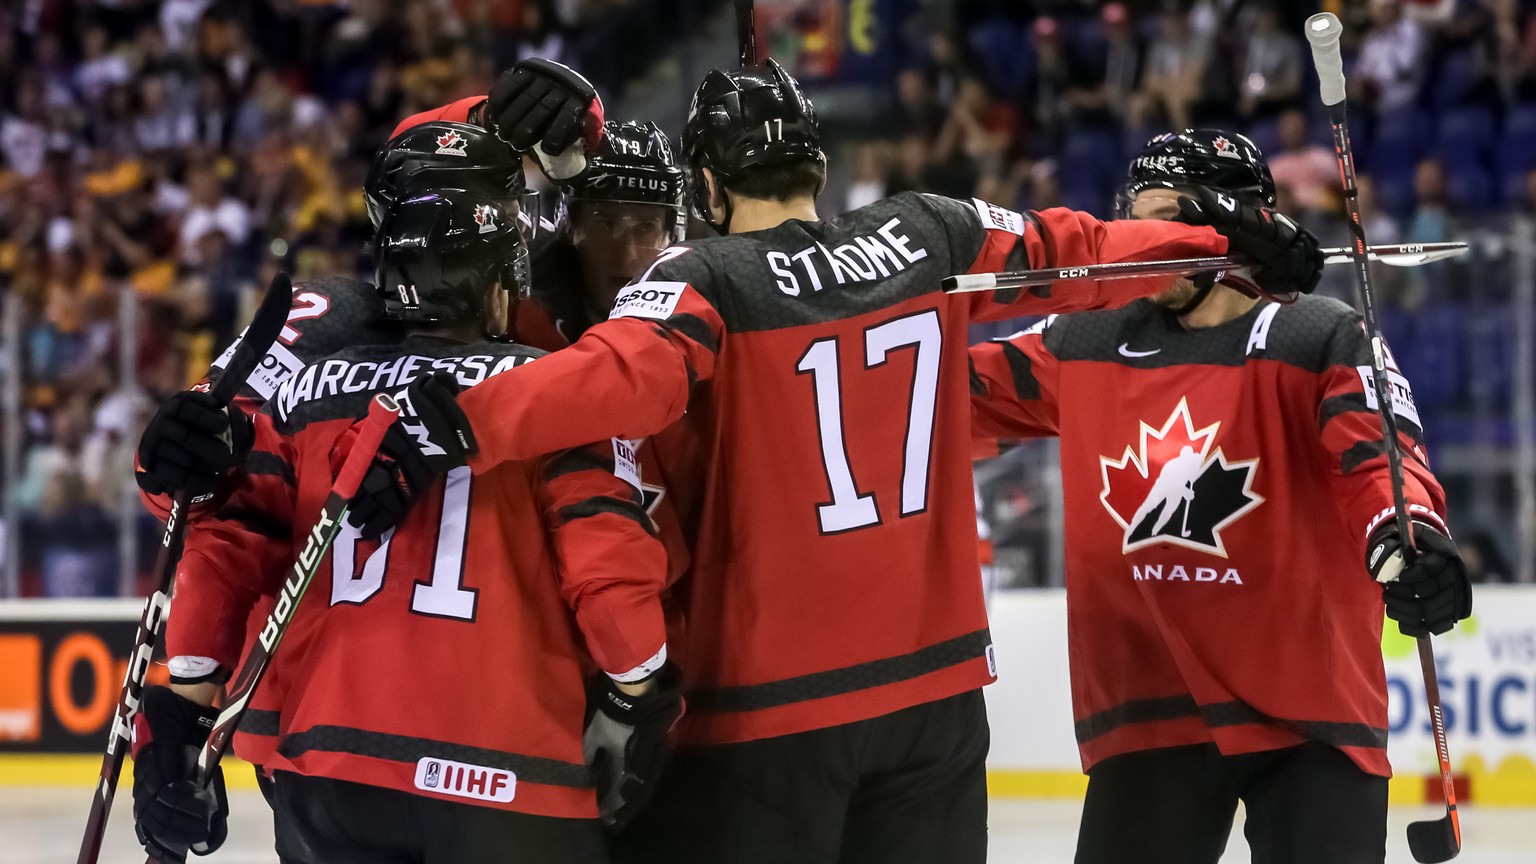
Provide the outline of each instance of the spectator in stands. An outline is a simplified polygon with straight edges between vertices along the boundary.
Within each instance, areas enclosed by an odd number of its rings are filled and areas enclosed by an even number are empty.
[[[191,112],[174,104],[168,91],[167,76],[156,75],[141,79],[138,89],[139,106],[134,126],[134,137],[138,148],[145,151],[168,150],[186,146],[194,142],[196,129]]]
[[[1149,48],[1139,97],[1149,113],[1144,122],[1164,127],[1185,128],[1191,126],[1191,108],[1201,92],[1203,77],[1211,46],[1190,30],[1187,13],[1175,7],[1163,12],[1158,18],[1158,35]]]
[[[1371,0],[1372,27],[1363,40],[1358,61],[1349,82],[1358,99],[1380,114],[1409,106],[1417,99],[1428,66],[1427,59],[1428,43],[1421,23],[1405,14],[1400,0]]]
[[[1474,530],[1457,537],[1457,548],[1466,566],[1469,580],[1475,584],[1515,582],[1515,575],[1501,551],[1492,533],[1484,530]]]
[[[1273,116],[1295,102],[1300,92],[1303,60],[1300,42],[1294,35],[1282,29],[1276,9],[1261,5],[1252,16],[1252,28],[1243,47],[1242,86],[1239,106],[1241,114],[1250,122]]]
[[[87,475],[101,476],[100,466],[87,466],[83,446],[89,426],[88,413],[82,397],[69,401],[54,417],[52,442],[36,448],[29,454],[24,476],[15,493],[24,509],[32,511],[43,551],[43,595],[52,597],[115,595],[117,577],[113,525],[102,503],[103,488],[88,483]]]
[[[205,235],[215,231],[220,231],[232,246],[239,247],[246,241],[250,230],[250,213],[246,205],[238,199],[225,193],[223,185],[214,166],[201,165],[190,168],[187,186],[190,199],[189,206],[183,217],[179,234],[180,259],[185,264],[196,265],[204,261],[200,244]]]
[[[110,87],[128,84],[131,74],[131,69],[127,60],[123,55],[110,50],[108,31],[104,27],[94,26],[87,30],[84,38],[82,62],[76,70],[74,78],[75,87],[88,106],[99,104]]]
[[[1281,211],[1308,217],[1336,213],[1339,190],[1337,161],[1333,150],[1311,142],[1308,138],[1305,113],[1292,107],[1280,115],[1279,128],[1281,151],[1268,160],[1277,187],[1283,187],[1295,203],[1295,208]]]

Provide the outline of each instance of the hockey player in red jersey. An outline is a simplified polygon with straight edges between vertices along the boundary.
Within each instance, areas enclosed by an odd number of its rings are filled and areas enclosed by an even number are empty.
[[[1117,310],[1062,314],[1008,339],[972,348],[975,429],[984,453],[999,439],[1060,436],[1066,519],[1066,573],[1075,729],[1089,783],[1077,849],[1077,864],[1216,862],[1225,848],[1237,801],[1246,803],[1246,833],[1255,861],[1306,864],[1383,861],[1387,810],[1387,696],[1379,645],[1384,610],[1406,634],[1442,633],[1471,611],[1467,576],[1446,528],[1444,494],[1428,468],[1422,429],[1406,379],[1390,373],[1419,559],[1404,568],[1374,391],[1370,350],[1360,314],[1337,300],[1306,296],[1284,306],[1207,275]],[[1132,164],[1123,214],[1142,221],[1175,218],[1183,195],[1265,207],[1274,205],[1274,186],[1263,156],[1243,135],[1194,129],[1155,138]]]
[[[661,430],[687,410],[704,443],[693,567],[682,592],[689,631],[682,667],[689,677],[683,747],[652,804],[651,831],[634,835],[636,858],[675,861],[980,861],[985,857],[985,717],[979,688],[994,678],[978,568],[971,474],[966,332],[971,321],[1121,303],[1164,287],[1168,279],[1057,285],[1041,292],[945,295],[939,280],[960,272],[1232,253],[1261,261],[1263,282],[1314,285],[1321,263],[1314,237],[1246,208],[1190,215],[1210,224],[1106,223],[1065,209],[1023,214],[986,204],[904,194],[823,222],[814,210],[826,172],[813,110],[796,83],[772,61],[764,66],[710,73],[697,92],[684,140],[698,212],[730,235],[673,246],[617,298],[610,320],[594,326],[573,346],[459,397],[480,441],[474,471],[573,444],[599,429],[641,436]],[[538,416],[535,405],[557,399],[554,416]]]
[[[248,482],[263,483],[282,467],[263,452],[247,459],[252,436],[250,419],[287,379],[312,362],[350,346],[396,344],[405,334],[400,322],[385,315],[384,304],[373,285],[346,277],[325,277],[295,285],[290,320],[227,414],[212,403],[205,390],[220,376],[234,344],[212,365],[202,384],[168,399],[145,429],[139,446],[137,478],[146,507],[164,519],[173,492],[186,489],[193,497],[183,558],[220,557],[224,545],[234,542],[228,527],[204,520],[231,491]],[[472,190],[519,214],[527,195],[520,157],[496,136],[477,127],[453,123],[424,123],[419,134],[395,136],[378,154],[365,184],[365,197],[375,224],[401,198],[447,186]],[[142,841],[168,851],[196,840],[199,849],[217,849],[223,831],[222,790],[210,801],[179,781],[179,757],[157,747],[147,759],[135,761],[135,813]],[[233,667],[184,649],[206,630],[234,637],[225,624],[185,613],[169,616],[166,640],[172,687],[206,703],[231,674]],[[283,685],[280,674],[270,674],[255,695],[233,743],[236,754],[255,765],[263,793],[271,796],[270,776],[264,769],[276,744],[275,707]],[[205,736],[207,731],[193,727],[194,715],[162,689],[148,693],[142,711],[146,721],[162,727],[161,739]],[[287,549],[267,547],[263,558],[247,557],[246,566],[279,575],[292,563]],[[248,646],[271,608],[272,596],[253,598],[244,644]],[[178,572],[175,596],[188,599],[200,594],[199,569],[191,566]],[[189,815],[211,807],[215,824],[205,838],[199,825],[208,822]],[[268,528],[257,513],[250,516],[253,531]],[[244,656],[238,645],[226,649],[229,656]],[[176,608],[191,609],[196,600],[186,600]],[[222,775],[215,775],[215,790],[221,789]]]
[[[284,861],[414,860],[493,861],[515,848],[520,861],[604,860],[590,760],[606,795],[629,777],[628,760],[653,757],[681,704],[667,682],[664,628],[658,598],[665,558],[642,509],[633,449],[616,440],[472,477],[464,466],[435,481],[415,444],[454,452],[453,399],[428,377],[445,373],[470,386],[541,355],[535,348],[480,341],[482,301],[489,321],[505,322],[512,293],[526,284],[526,254],[515,228],[492,199],[447,191],[398,204],[380,229],[379,284],[389,286],[389,307],[412,331],[399,345],[353,347],[307,368],[280,388],[257,423],[256,450],[282,462],[284,476],[236,490],[218,515],[259,513],[276,529],[264,536],[235,523],[219,557],[185,562],[203,571],[194,615],[211,621],[271,586],[253,584],[242,559],[261,543],[295,549],[327,489],[352,427],[375,391],[401,392],[415,417],[386,439],[385,452],[354,502],[353,521],[329,553],[331,578],[300,605],[275,663],[286,680],[277,721],[275,804],[279,855]],[[232,666],[239,636],[204,631],[185,647]],[[607,674],[596,688],[584,755],[585,672],[593,661]],[[389,531],[383,524],[407,502],[421,505]]]

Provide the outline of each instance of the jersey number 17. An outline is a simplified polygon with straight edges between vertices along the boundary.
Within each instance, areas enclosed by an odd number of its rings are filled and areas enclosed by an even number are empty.
[[[863,332],[865,370],[885,365],[891,352],[908,347],[915,347],[914,374],[904,445],[900,515],[907,516],[926,511],[928,479],[943,332],[935,309],[874,325]],[[797,373],[811,375],[814,386],[822,458],[831,493],[831,501],[816,506],[822,534],[839,533],[881,523],[873,492],[860,492],[849,461],[844,430],[842,408],[843,386],[839,371],[839,338],[829,337],[813,341],[797,363]]]

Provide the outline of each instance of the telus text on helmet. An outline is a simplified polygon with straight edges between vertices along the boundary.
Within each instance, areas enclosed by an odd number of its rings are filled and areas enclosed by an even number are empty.
[[[765,253],[767,264],[777,278],[776,287],[788,296],[798,296],[807,288],[812,292],[820,292],[827,285],[876,281],[903,271],[910,265],[927,257],[925,248],[914,246],[903,230],[899,218],[893,218],[883,225],[873,235],[855,236],[851,241],[829,249],[824,243],[817,243],[793,254],[776,251]]]

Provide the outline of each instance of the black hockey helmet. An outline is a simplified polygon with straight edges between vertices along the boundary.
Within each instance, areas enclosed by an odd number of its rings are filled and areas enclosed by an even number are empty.
[[[483,317],[486,293],[495,284],[510,294],[509,306],[528,294],[530,285],[527,247],[511,213],[507,212],[500,201],[474,191],[442,190],[403,201],[391,207],[379,229],[376,256],[376,287],[384,299],[387,317],[417,323],[475,320]]]
[[[609,120],[604,125],[604,137],[600,152],[589,160],[587,169],[564,189],[563,203],[568,211],[571,204],[581,201],[594,201],[664,206],[673,214],[668,244],[682,241],[686,237],[687,219],[686,179],[676,160],[669,137],[654,123]]]
[[[377,153],[365,181],[365,195],[369,217],[377,229],[391,206],[401,201],[443,189],[468,190],[498,201],[502,207],[516,206],[522,214],[528,192],[521,157],[493,133],[471,124],[443,121],[434,121],[413,126],[390,140]],[[524,236],[532,237],[525,223]],[[536,211],[531,224],[537,225]]]
[[[1128,181],[1117,194],[1117,212],[1123,218],[1129,218],[1131,204],[1139,192],[1149,187],[1201,186],[1226,193],[1249,205],[1273,208],[1276,202],[1276,189],[1267,161],[1257,146],[1245,135],[1213,129],[1186,129],[1179,132],[1164,133],[1152,139],[1131,162]]]
[[[695,93],[683,135],[683,151],[690,167],[695,214],[709,223],[708,192],[699,169],[707,167],[718,177],[732,178],[751,168],[809,159],[824,160],[815,110],[795,80],[771,58],[761,65],[709,72]]]

